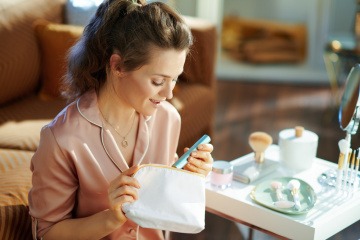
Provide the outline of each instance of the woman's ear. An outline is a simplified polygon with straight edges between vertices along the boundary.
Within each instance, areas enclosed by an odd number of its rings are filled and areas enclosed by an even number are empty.
[[[122,75],[123,71],[122,72],[121,62],[121,58],[119,54],[113,53],[110,58],[109,64],[110,66],[110,71],[113,73],[118,76]]]

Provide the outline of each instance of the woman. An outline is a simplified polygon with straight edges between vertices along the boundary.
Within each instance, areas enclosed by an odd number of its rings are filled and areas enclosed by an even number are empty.
[[[178,77],[182,72],[186,56],[192,43],[192,37],[190,31],[178,14],[166,5],[161,3],[144,4],[126,0],[109,0],[102,3],[79,41],[71,50],[66,81],[65,95],[73,101],[48,125],[42,129],[39,147],[32,160],[33,186],[29,194],[30,213],[33,219],[33,232],[36,238],[53,239],[125,239],[137,237],[141,239],[163,239],[163,231],[152,229],[142,229],[125,217],[121,209],[122,203],[135,201],[138,197],[136,189],[141,187],[131,175],[136,171],[139,164],[154,163],[170,165],[177,159],[176,152],[180,129],[180,117],[174,107],[165,100],[172,98],[172,92]],[[203,144],[189,158],[185,169],[191,171],[207,175],[211,169],[213,161],[211,155],[213,148],[211,144]]]

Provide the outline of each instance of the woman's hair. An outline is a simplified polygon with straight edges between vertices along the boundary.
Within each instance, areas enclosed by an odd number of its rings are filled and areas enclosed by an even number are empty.
[[[119,0],[105,0],[98,8],[96,13],[84,30],[83,36],[80,39],[71,49],[68,56],[68,67],[63,86],[63,95],[70,100],[74,100],[85,92],[91,89],[98,90],[106,79],[106,72],[109,62],[110,56],[116,51],[121,57],[121,66],[124,71],[130,71],[135,70],[146,64],[150,61],[151,51],[154,46],[163,49],[188,50],[192,44],[193,39],[189,28],[184,22],[177,12],[167,5],[160,2],[155,2],[147,4],[143,1]]]

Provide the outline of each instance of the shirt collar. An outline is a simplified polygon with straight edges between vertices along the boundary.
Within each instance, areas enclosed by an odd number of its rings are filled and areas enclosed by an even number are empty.
[[[86,120],[95,125],[103,129],[103,123],[101,117],[101,113],[98,106],[97,95],[95,90],[91,90],[80,97],[77,101],[77,108],[79,112]],[[140,114],[139,127],[137,140],[133,158],[133,163],[137,165],[141,163],[144,158],[149,146],[150,132],[149,128],[151,116],[144,116]],[[120,170],[123,171],[128,167],[123,158],[123,163],[113,160],[116,159],[121,159],[116,156],[120,155],[116,152],[117,146],[111,147],[109,148],[104,145],[110,146],[110,144],[103,144],[104,149],[106,150],[108,154],[111,159]]]
[[[97,96],[95,90],[92,90],[82,95],[77,101],[77,108],[80,114],[87,120],[93,124],[98,125],[96,126],[102,127],[103,124],[100,116],[101,116],[98,105]]]
[[[102,122],[101,115],[98,104],[98,99],[95,90],[90,90],[81,96],[77,101],[77,108],[80,114],[86,119],[90,122],[100,127],[102,127],[103,123]],[[153,117],[151,116],[144,116],[140,114],[140,118],[143,118],[145,122],[147,122]]]

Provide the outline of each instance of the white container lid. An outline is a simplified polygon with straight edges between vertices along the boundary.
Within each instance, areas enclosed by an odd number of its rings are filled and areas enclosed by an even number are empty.
[[[307,130],[303,130],[301,136],[296,136],[296,130],[293,128],[289,128],[291,129],[286,129],[282,130],[279,134],[279,139],[284,140],[292,141],[297,142],[302,142],[306,143],[311,142],[317,142],[318,140],[318,135],[313,132]]]
[[[230,163],[226,161],[217,160],[219,161],[213,161],[212,171],[216,173],[225,174],[232,173],[233,171],[233,165]]]

